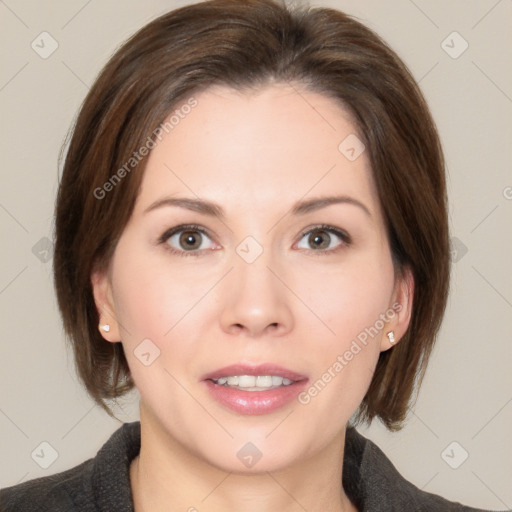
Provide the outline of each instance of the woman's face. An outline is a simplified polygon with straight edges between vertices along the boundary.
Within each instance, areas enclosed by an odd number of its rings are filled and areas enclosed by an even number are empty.
[[[290,466],[341,443],[347,421],[359,405],[369,387],[380,352],[392,347],[386,334],[392,329],[398,342],[409,321],[411,285],[395,277],[388,241],[367,154],[356,137],[356,126],[334,100],[290,85],[272,85],[250,95],[217,86],[197,95],[167,135],[164,130],[149,157],[136,205],[116,249],[107,275],[93,275],[95,297],[104,322],[111,324],[111,332],[102,334],[111,342],[121,341],[141,399],[143,417],[173,445],[226,471],[252,471],[246,455],[261,454],[253,470],[266,471]],[[227,370],[229,375],[245,375],[262,363],[282,368],[263,368],[258,375],[292,375],[300,381],[268,391],[230,389],[205,379],[223,374],[216,371],[235,364],[249,367]],[[253,382],[244,378],[239,383],[244,385],[273,383],[266,378]],[[325,198],[338,198],[334,201],[313,202]]]

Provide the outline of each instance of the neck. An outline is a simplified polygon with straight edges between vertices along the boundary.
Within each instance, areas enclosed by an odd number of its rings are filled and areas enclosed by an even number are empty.
[[[194,453],[161,427],[141,404],[141,453],[131,462],[130,477],[135,512],[185,511],[190,512],[220,512],[244,510],[244,512],[273,512],[277,510],[284,512],[318,512],[328,510],[335,512],[357,512],[342,488],[342,469],[345,435],[345,428],[336,439],[319,453],[308,459],[299,459],[294,465],[271,471],[244,473],[223,470],[208,461],[198,453]]]

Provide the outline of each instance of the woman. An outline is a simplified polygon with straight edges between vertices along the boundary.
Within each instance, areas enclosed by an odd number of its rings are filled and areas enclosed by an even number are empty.
[[[406,67],[386,44],[364,26],[338,11],[323,9],[291,12],[272,0],[213,0],[170,12],[141,29],[111,59],[92,88],[80,112],[68,150],[56,206],[54,273],[59,305],[83,383],[94,400],[109,412],[106,402],[136,387],[140,394],[140,421],[122,426],[93,459],[60,474],[11,487],[0,494],[2,510],[275,511],[475,510],[419,490],[405,480],[377,447],[354,429],[357,422],[379,418],[391,431],[400,429],[417,382],[421,382],[445,309],[449,277],[449,247],[444,165],[437,133],[424,100]]]

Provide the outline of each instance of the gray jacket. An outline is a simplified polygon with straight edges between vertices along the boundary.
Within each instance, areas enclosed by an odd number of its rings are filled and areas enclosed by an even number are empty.
[[[0,512],[133,512],[129,473],[130,463],[140,451],[140,421],[125,424],[116,431],[93,458],[63,472],[25,482],[0,491]],[[360,511],[368,512],[393,511],[416,512],[484,512],[455,503],[419,489],[404,479],[385,455],[375,444],[358,433],[354,427],[347,427],[343,471],[343,486],[347,494]]]

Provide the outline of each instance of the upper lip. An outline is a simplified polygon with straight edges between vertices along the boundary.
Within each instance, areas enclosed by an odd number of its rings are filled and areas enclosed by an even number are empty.
[[[295,381],[307,379],[306,376],[293,371],[278,365],[270,363],[265,363],[256,365],[240,363],[236,363],[213,371],[203,375],[200,380],[207,380],[218,379],[222,377],[246,375],[259,376],[269,375],[272,376],[280,376]]]

